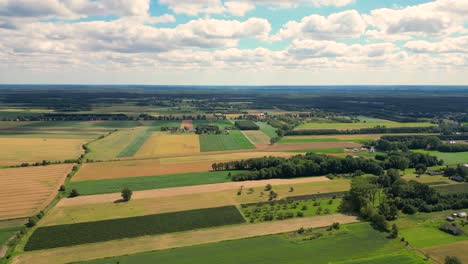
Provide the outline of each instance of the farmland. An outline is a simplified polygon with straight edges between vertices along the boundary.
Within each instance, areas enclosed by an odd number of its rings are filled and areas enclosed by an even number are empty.
[[[232,130],[226,135],[200,135],[200,149],[202,152],[215,151],[231,150],[248,149],[254,149],[255,147],[244,135],[241,131],[236,130]]]
[[[172,154],[189,154],[198,153],[200,150],[198,135],[190,134],[169,134],[165,132],[154,132],[146,141],[140,149],[136,154],[137,157],[154,156]]]
[[[277,137],[276,129],[273,127],[263,122],[256,122],[256,123],[259,127],[262,132],[263,132],[271,138]]]
[[[180,174],[169,175],[151,176],[125,178],[102,180],[72,182],[69,189],[76,189],[82,195],[87,195],[109,193],[115,193],[120,191],[125,187],[127,187],[134,191],[167,188],[208,184],[227,182],[230,181],[228,175],[232,173],[233,175],[243,172],[241,171],[235,171],[231,172],[227,171],[214,171],[210,172],[199,172]]]
[[[388,128],[399,127],[425,127],[434,126],[434,124],[423,122],[399,123],[401,122],[360,122],[358,123],[306,123],[296,127],[296,130],[311,129],[335,129],[340,130],[353,129],[372,128],[378,126],[384,126]]]
[[[325,233],[323,238],[293,244],[286,235],[275,235],[228,241],[219,243],[207,244],[170,250],[150,252],[87,262],[94,264],[114,263],[118,261],[122,263],[153,263],[157,262],[176,263],[219,263],[220,258],[225,263],[238,263],[239,259],[238,251],[243,252],[242,261],[249,263],[269,263],[271,258],[282,263],[310,263],[311,258],[316,263],[325,263],[354,260],[358,263],[374,263],[372,262],[360,262],[356,259],[385,254],[394,255],[398,254],[398,256],[384,256],[388,259],[403,259],[403,263],[425,263],[422,258],[410,253],[399,243],[385,238],[385,235],[374,230],[366,224],[353,224],[342,227],[349,231],[328,234],[323,229],[315,231]]]
[[[247,131],[243,131],[244,135],[251,141],[255,144],[270,144],[270,137],[260,130],[245,130]]]
[[[83,152],[82,145],[87,141],[84,139],[42,138],[0,138],[0,149],[9,150],[0,152],[0,164],[18,164],[24,162],[39,162],[43,160],[54,161],[59,161],[67,159],[77,159]]]
[[[35,231],[28,242],[25,247],[26,251],[75,245],[87,243],[100,242],[117,239],[160,234],[203,228],[234,224],[239,224],[245,221],[237,209],[233,206],[177,212],[129,218],[125,218],[75,224],[55,226],[41,227]]]
[[[16,168],[0,169],[0,178],[2,185],[2,193],[0,193],[0,199],[3,201],[0,204],[0,220],[28,217],[37,213],[50,203],[57,193],[60,185],[63,183],[66,176],[72,168],[73,164],[65,164],[61,165],[56,165],[32,167]]]
[[[416,152],[425,153],[436,156],[440,159],[444,160],[444,164],[451,165],[455,164],[468,163],[468,152],[457,152],[455,153],[434,151],[420,150],[413,150]]]

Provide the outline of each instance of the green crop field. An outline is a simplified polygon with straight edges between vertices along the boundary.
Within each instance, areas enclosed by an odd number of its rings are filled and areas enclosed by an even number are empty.
[[[154,130],[155,129],[151,127],[144,131],[142,131],[134,138],[132,142],[123,149],[117,156],[118,157],[129,157],[134,156],[141,147],[152,134]]]
[[[218,119],[209,119],[205,120],[194,120],[192,121],[194,128],[199,125],[216,125],[221,129],[223,129],[228,126],[234,128],[235,128],[233,123],[230,120],[226,119],[222,120],[224,119],[216,120]]]
[[[424,260],[423,259],[423,258],[415,254],[403,253],[401,254],[395,254],[379,256],[374,257],[370,258],[361,259],[338,262],[335,264],[423,264],[428,262]]]
[[[330,198],[330,199],[303,200],[293,201],[294,200],[286,201],[279,201],[270,203],[255,205],[242,205],[241,210],[243,214],[251,223],[276,220],[280,220],[297,217],[307,217],[319,215],[333,214],[338,212],[338,208],[341,203],[341,199],[334,199]]]
[[[168,213],[136,217],[115,219],[91,222],[63,225],[40,227],[32,234],[25,247],[25,251],[35,250],[68,246],[127,238],[149,235],[153,235],[197,229],[227,225],[244,223],[245,221],[235,206],[226,206],[224,207],[212,208]]]
[[[202,152],[213,151],[233,150],[244,149],[254,149],[255,147],[244,135],[241,131],[235,130],[231,130],[228,135],[200,135],[200,148]]]
[[[71,182],[68,190],[77,189],[81,195],[88,195],[120,192],[125,187],[127,187],[134,191],[165,188],[200,185],[227,182],[231,181],[227,174],[231,173],[233,175],[243,172],[244,171],[213,171],[211,172],[201,172],[178,174],[155,176],[136,177],[115,179],[85,181]]]
[[[262,122],[256,122],[256,123],[260,128],[261,132],[262,131],[271,138],[276,137],[278,136],[276,132],[277,129],[273,127],[266,123]]]
[[[111,120],[113,121],[108,121],[98,122],[92,125],[96,127],[111,128],[129,128],[139,126],[141,126],[141,123],[138,121],[125,121]]]
[[[437,151],[417,150],[412,150],[415,152],[426,153],[431,155],[436,156],[440,159],[444,160],[444,164],[449,165],[459,164],[468,163],[468,152],[441,152]]]
[[[353,129],[372,128],[378,126],[384,126],[389,128],[392,127],[427,127],[435,125],[428,122],[399,123],[401,122],[362,122],[358,123],[306,123],[302,124],[295,128],[296,130],[307,129],[339,129],[337,130]]]
[[[112,264],[119,263],[123,264],[134,263],[144,264],[157,263],[186,264],[196,263],[213,264],[224,263],[228,264],[247,263],[265,264],[270,263],[309,264],[325,264],[333,262],[354,260],[391,254],[403,254],[409,257],[403,259],[403,264],[424,263],[422,259],[418,262],[414,261],[417,257],[405,249],[403,245],[395,240],[386,239],[387,234],[372,229],[367,222],[342,226],[343,230],[335,234],[325,235],[316,239],[297,242],[289,238],[289,234],[273,235],[208,244],[144,253],[84,262],[90,264]],[[328,231],[321,229],[316,231],[327,233]],[[387,260],[388,256],[383,258]]]
[[[153,120],[155,121],[150,121],[146,123],[145,124],[153,126],[155,130],[161,130],[161,127],[175,127],[179,128],[181,124],[181,120]]]
[[[372,141],[372,139],[359,138],[353,139],[347,139],[327,138],[283,138],[278,142],[281,143],[312,143],[331,142],[347,142],[364,143],[370,141]]]
[[[468,193],[468,183],[462,183],[458,184],[454,184],[439,186],[434,186],[435,189],[442,193],[461,193],[463,192]]]

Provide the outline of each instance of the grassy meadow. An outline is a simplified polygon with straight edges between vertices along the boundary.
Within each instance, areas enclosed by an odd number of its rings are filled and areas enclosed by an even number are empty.
[[[255,147],[245,136],[241,131],[237,130],[231,130],[228,135],[221,134],[223,135],[200,135],[200,149],[202,152],[215,151],[233,150],[246,149],[254,149]]]
[[[414,150],[412,151],[417,152],[429,154],[437,157],[440,159],[444,160],[444,164],[447,165],[452,165],[459,164],[468,163],[468,152],[441,152],[437,151],[419,150]]]

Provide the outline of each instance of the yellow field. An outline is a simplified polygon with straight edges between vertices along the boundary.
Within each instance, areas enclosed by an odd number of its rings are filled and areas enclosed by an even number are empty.
[[[44,160],[53,161],[59,161],[67,159],[74,159],[79,157],[83,153],[82,146],[88,140],[84,139],[40,138],[21,138],[16,137],[12,138],[0,138],[0,164],[10,164],[14,162],[18,163],[23,162],[35,162]]]
[[[239,182],[237,186],[226,186],[234,183],[202,185],[197,186],[172,188],[134,192],[132,199],[129,203],[113,203],[120,198],[120,193],[99,195],[81,196],[71,199],[62,199],[48,214],[40,223],[40,225],[53,225],[75,223],[128,217],[187,210],[202,208],[206,208],[264,201],[268,201],[268,194],[260,195],[267,183],[271,183],[279,199],[290,196],[294,196],[333,192],[347,191],[350,187],[350,181],[345,179],[331,180],[320,177],[313,177],[311,182],[304,182],[307,178],[291,180],[287,185],[284,179],[282,184],[277,180],[253,182]],[[241,195],[236,195],[240,185],[244,185],[244,189],[253,188],[254,192],[249,195],[247,191]],[[295,188],[293,192],[289,192],[291,187]],[[250,187],[250,183],[255,184]]]
[[[260,130],[252,130],[248,131],[241,131],[255,144],[270,144],[270,137],[268,137],[265,133]]]
[[[136,154],[135,156],[155,156],[169,154],[183,154],[198,153],[200,152],[200,148],[198,135],[190,134],[170,134],[162,132],[155,132],[145,143]]]
[[[334,222],[338,222],[342,224],[357,222],[357,217],[338,214],[332,215],[328,215],[294,219],[254,224],[242,224],[217,228],[213,228],[182,232],[153,236],[148,236],[97,243],[52,249],[35,251],[24,253],[14,258],[13,263],[16,264],[28,263],[43,264],[50,264],[67,263],[135,253],[166,249],[238,239],[295,231],[300,228],[315,228],[327,226]]]

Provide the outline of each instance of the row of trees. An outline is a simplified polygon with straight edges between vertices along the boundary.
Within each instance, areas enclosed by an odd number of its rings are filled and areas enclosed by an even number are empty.
[[[250,171],[232,176],[232,180],[236,181],[253,180],[276,178],[290,178],[306,176],[314,176],[330,174],[342,174],[359,172],[377,175],[382,175],[385,169],[403,169],[420,164],[431,166],[442,163],[437,158],[424,154],[419,153],[411,154],[399,152],[391,155],[383,161],[375,160],[359,157],[348,156],[344,158],[340,158],[331,156],[309,153],[305,155],[297,155],[290,158],[269,157],[246,159],[247,160],[232,161],[212,164],[213,170],[248,170]],[[412,159],[409,159],[410,155]]]
[[[444,144],[438,136],[383,136],[380,140],[373,142],[369,143],[368,146],[373,146],[378,149],[382,151],[386,151],[401,150],[406,151],[409,149],[424,149],[437,150],[443,152],[463,152],[468,151],[468,145],[464,144]]]

